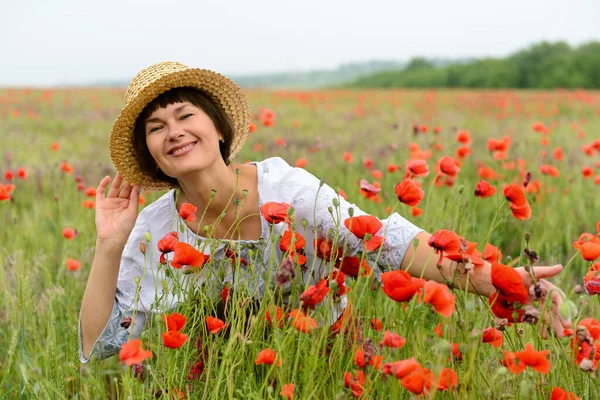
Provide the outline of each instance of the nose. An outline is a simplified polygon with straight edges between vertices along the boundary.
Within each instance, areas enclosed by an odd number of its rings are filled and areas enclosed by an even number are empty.
[[[176,140],[185,135],[184,134],[182,127],[177,124],[170,124],[167,128],[168,132],[167,133],[167,140],[171,141]]]

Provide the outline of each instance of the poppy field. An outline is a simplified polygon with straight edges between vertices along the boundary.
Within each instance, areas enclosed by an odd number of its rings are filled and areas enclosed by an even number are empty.
[[[338,230],[316,240],[314,262],[329,269],[329,276],[307,285],[301,278],[312,267],[306,260],[306,221],[295,219],[293,208],[285,204],[264,204],[260,213],[269,224],[286,228],[247,254],[273,250],[285,255],[282,265],[260,266],[271,279],[260,300],[248,288],[226,285],[205,290],[176,284],[169,291],[190,290],[190,297],[171,312],[152,314],[140,339],[131,338],[113,358],[79,363],[78,313],[94,254],[96,187],[103,176],[116,174],[109,157],[108,138],[112,124],[123,104],[125,89],[88,88],[43,90],[0,89],[0,128],[2,136],[0,172],[0,388],[3,398],[99,399],[156,398],[160,399],[225,398],[248,399],[600,399],[600,130],[600,91],[341,90],[307,91],[248,91],[253,117],[249,138],[235,160],[242,163],[280,156],[292,166],[303,167],[367,214],[339,221]],[[446,285],[408,275],[399,265],[383,268],[376,263],[385,249],[385,233],[379,221],[395,212],[433,235],[428,244],[436,251],[434,263],[451,259],[455,268]],[[259,266],[238,256],[233,244],[224,260],[210,258],[208,249],[186,251],[180,231],[159,239],[148,236],[139,245],[143,254],[161,253],[162,266],[175,282],[191,282],[199,269],[254,271]],[[573,324],[558,337],[543,321],[550,312],[540,300],[560,293],[546,293],[534,278],[527,286],[513,268],[563,264],[563,272],[550,280],[565,293],[558,313]],[[492,264],[492,297],[468,293],[454,282],[486,263]],[[347,254],[343,235],[352,235],[363,244],[359,253]],[[346,296],[350,305],[338,319],[330,316],[331,308]],[[140,211],[165,193],[141,192]],[[201,218],[202,210],[182,206],[180,218]],[[289,303],[282,301],[280,288],[286,285],[291,292]],[[329,210],[334,217],[340,201],[333,201]],[[124,330],[132,321],[122,320]]]

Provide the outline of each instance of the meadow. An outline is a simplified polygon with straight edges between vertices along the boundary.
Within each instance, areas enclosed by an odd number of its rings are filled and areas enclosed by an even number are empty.
[[[249,91],[253,115],[252,133],[235,161],[244,162],[278,156],[313,173],[365,212],[383,219],[394,211],[430,233],[447,229],[476,244],[481,257],[489,258],[494,245],[502,251],[501,263],[510,266],[563,264],[565,270],[551,281],[564,290],[569,305],[560,311],[573,317],[571,336],[542,338],[539,321],[512,323],[500,331],[487,299],[455,288],[441,303],[455,302],[455,310],[450,314],[415,291],[405,302],[395,301],[381,290],[377,275],[364,269],[342,281],[328,282],[330,297],[346,285],[354,323],[342,326],[336,335],[327,324],[315,323],[324,318],[325,308],[284,310],[280,319],[275,308],[279,297],[268,291],[250,317],[247,294],[233,289],[228,298],[227,329],[211,333],[205,317],[215,315],[215,303],[202,295],[177,310],[187,321],[176,328],[188,337],[177,349],[166,348],[162,336],[169,324],[158,314],[142,336],[142,347],[153,355],[131,367],[117,356],[81,365],[78,354],[78,315],[95,248],[94,191],[102,177],[116,173],[109,158],[108,139],[112,124],[123,104],[123,89],[87,88],[42,90],[0,88],[0,397],[56,399],[218,398],[257,399],[297,398],[336,399],[354,398],[519,399],[600,399],[600,381],[596,374],[600,355],[600,302],[598,293],[600,264],[593,255],[600,243],[600,92],[582,91],[341,90],[321,91]],[[425,196],[413,206],[399,201],[395,187],[406,178],[418,183]],[[514,214],[503,190],[510,184],[523,189],[532,215]],[[475,196],[476,187],[482,179],[497,189],[490,197]],[[429,174],[416,174],[408,168],[413,160],[425,160]],[[140,210],[164,193],[142,192]],[[520,353],[530,345],[537,351],[530,362]],[[295,281],[293,293],[297,299],[307,288]],[[452,157],[452,172],[439,160]],[[145,244],[154,249],[158,237]],[[295,231],[303,232],[299,220]]]

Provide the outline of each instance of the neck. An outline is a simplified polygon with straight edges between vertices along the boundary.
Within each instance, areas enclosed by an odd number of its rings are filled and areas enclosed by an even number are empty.
[[[242,190],[239,186],[239,178],[235,172],[236,167],[232,165],[227,166],[223,161],[192,176],[179,179],[179,183],[182,190],[182,196],[183,202],[188,202],[198,207],[198,216],[204,214],[209,217],[215,218],[223,212],[233,208],[233,202],[236,197],[242,198]]]

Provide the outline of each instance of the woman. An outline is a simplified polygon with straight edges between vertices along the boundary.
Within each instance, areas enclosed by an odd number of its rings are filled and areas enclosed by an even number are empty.
[[[156,64],[141,71],[128,86],[125,106],[115,122],[110,137],[111,157],[118,171],[107,193],[110,177],[101,179],[97,191],[96,216],[97,237],[96,250],[80,313],[80,359],[86,363],[93,353],[97,358],[105,358],[117,352],[130,336],[140,337],[148,313],[167,312],[186,298],[186,292],[204,283],[202,290],[219,292],[229,284],[235,290],[245,290],[258,300],[279,278],[283,297],[289,297],[290,286],[280,268],[282,264],[303,263],[302,278],[306,284],[313,284],[330,274],[329,263],[317,262],[314,239],[331,238],[331,232],[337,232],[337,243],[346,245],[346,255],[364,250],[362,241],[350,233],[343,223],[348,217],[366,215],[304,169],[291,167],[279,157],[244,165],[230,162],[247,138],[251,112],[244,93],[235,83],[216,73],[169,62]],[[368,252],[368,262],[382,270],[402,268],[414,276],[446,283],[446,277],[453,277],[456,265],[445,259],[438,270],[434,250],[427,244],[430,235],[395,213],[385,220],[379,234],[386,236],[379,251]],[[214,264],[188,275],[170,267],[181,267],[170,251],[174,242],[190,243],[215,260],[230,259],[229,264]],[[486,263],[474,270],[468,281],[468,291],[489,297],[495,292],[490,279],[491,265]],[[552,290],[553,316],[549,322],[559,337],[571,322],[558,317],[557,309],[562,300],[558,290]],[[172,189],[137,215],[140,188],[155,190]],[[284,210],[282,220],[270,220],[268,206],[289,203],[294,210],[289,221]],[[561,264],[550,267],[535,267],[533,273],[538,278],[552,277],[562,270]],[[348,303],[344,297],[333,303],[328,323],[337,321]],[[303,236],[283,244],[289,224]],[[453,285],[464,289],[467,285],[466,274],[459,274]],[[519,268],[525,287],[531,283],[530,274]],[[202,216],[185,218],[195,206]],[[540,283],[549,291],[556,287],[542,278]],[[303,252],[296,240],[307,242]]]

